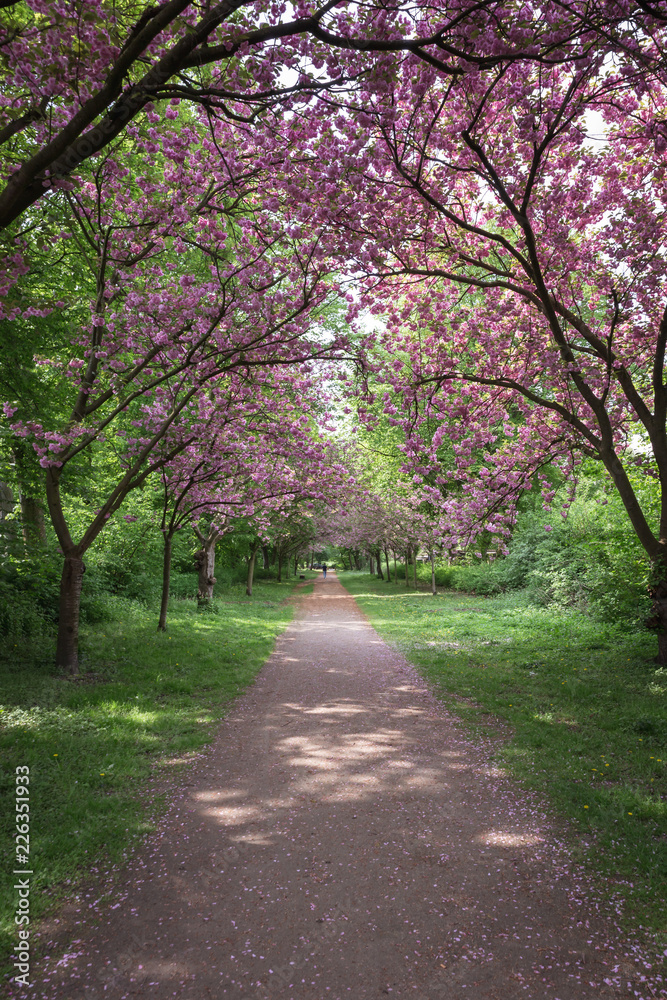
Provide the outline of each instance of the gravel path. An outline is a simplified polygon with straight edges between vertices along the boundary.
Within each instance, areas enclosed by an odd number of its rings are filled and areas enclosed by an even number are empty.
[[[102,906],[82,899],[63,918],[56,938],[71,942],[67,956],[38,968],[29,996],[82,1000],[148,997],[158,1000],[254,997],[263,1000],[411,997],[417,1000],[616,997],[661,995],[640,988],[638,963],[614,945],[612,933],[586,897],[585,886],[538,807],[491,764],[492,741],[473,742],[433,698],[412,668],[380,639],[333,574],[302,599],[296,615],[258,679],[225,720],[214,745],[192,769],[157,834],[118,877],[114,899]]]

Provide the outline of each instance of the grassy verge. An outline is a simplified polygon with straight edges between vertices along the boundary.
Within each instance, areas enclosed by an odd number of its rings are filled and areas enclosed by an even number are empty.
[[[249,601],[240,586],[220,595],[203,614],[192,601],[171,600],[168,633],[156,633],[156,612],[136,602],[118,600],[115,620],[81,633],[83,675],[74,681],[54,673],[51,650],[34,651],[14,646],[0,665],[0,768],[2,796],[8,807],[2,810],[3,865],[0,880],[0,969],[9,971],[8,957],[15,942],[14,837],[15,767],[26,764],[30,769],[30,819],[31,919],[38,918],[71,891],[74,880],[119,859],[130,842],[149,831],[159,803],[149,794],[152,785],[179,767],[211,739],[232,698],[252,680],[268,656],[275,638],[292,618],[293,605],[285,600],[294,589],[294,580],[286,584],[259,584]]]
[[[448,592],[434,596],[352,573],[339,576],[383,637],[395,645],[431,681],[440,698],[469,724],[482,724],[484,713],[492,713],[512,724],[514,736],[501,752],[504,764],[527,785],[545,794],[560,815],[569,819],[596,845],[586,858],[626,899],[626,919],[666,935],[667,919],[664,903],[667,880],[667,670],[659,670],[651,661],[657,646],[651,634],[623,632],[619,627],[597,623],[576,612],[532,607],[520,593],[493,599]]]

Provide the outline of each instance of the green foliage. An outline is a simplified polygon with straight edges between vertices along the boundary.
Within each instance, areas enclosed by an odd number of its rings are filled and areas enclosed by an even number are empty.
[[[4,644],[21,641],[38,641],[48,636],[53,626],[53,622],[47,620],[45,614],[38,609],[33,601],[26,595],[20,595],[2,580],[0,584],[0,636]]]
[[[452,588],[466,592],[475,593],[484,596],[489,596],[500,593],[507,585],[501,562],[493,563],[475,563],[468,565],[451,567]]]
[[[119,859],[128,844],[152,828],[153,818],[160,805],[147,794],[149,776],[167,779],[213,738],[217,722],[238,692],[254,678],[270,651],[275,638],[291,619],[290,584],[258,584],[253,600],[246,599],[240,587],[223,594],[211,604],[214,614],[201,615],[193,601],[171,600],[168,634],[156,632],[157,613],[142,603],[107,594],[105,607],[111,616],[103,629],[83,625],[81,639],[83,675],[79,680],[56,675],[48,656],[30,658],[26,644],[9,651],[0,676],[0,771],[5,775],[3,791],[9,793],[17,765],[30,766],[31,812],[31,858],[34,870],[31,915],[36,919],[72,892],[72,885],[102,859],[106,865]],[[16,902],[10,865],[5,864],[0,883],[1,954],[5,960],[15,940],[13,919]],[[13,814],[6,809],[0,823],[5,844],[11,841]]]
[[[531,602],[542,607],[573,608],[603,622],[621,622],[632,628],[641,628],[649,614],[650,604],[647,588],[649,564],[627,521],[627,517],[616,495],[607,493],[605,481],[597,476],[584,480],[565,518],[560,515],[568,496],[564,487],[556,494],[551,511],[528,509],[520,515],[507,556],[491,562],[472,560],[463,565],[440,567],[436,570],[437,586],[488,596],[526,587]],[[419,566],[419,579],[424,583],[430,580],[430,566]]]
[[[55,552],[44,551],[37,557],[28,556],[21,545],[5,551],[4,557],[0,562],[0,636],[5,643],[20,642],[24,640],[38,641],[46,638],[55,626],[58,604],[59,583],[62,561]]]
[[[592,846],[583,860],[626,897],[626,917],[665,934],[664,886],[667,872],[667,672],[653,663],[657,641],[650,634],[595,620],[572,607],[538,607],[519,592],[488,599],[458,594],[406,593],[404,585],[386,584],[367,575],[343,574],[341,578],[382,636],[401,650],[434,685],[437,695],[472,726],[488,724],[488,712],[507,721],[513,729],[497,760],[530,787],[539,790]]]
[[[478,561],[464,565],[436,566],[435,573],[436,587],[489,596],[500,593],[508,588],[503,560],[491,563]],[[429,563],[418,563],[417,576],[419,585],[431,585],[431,568]],[[399,573],[399,578],[405,580],[405,571],[403,566]],[[410,572],[410,582],[413,578],[411,567]]]

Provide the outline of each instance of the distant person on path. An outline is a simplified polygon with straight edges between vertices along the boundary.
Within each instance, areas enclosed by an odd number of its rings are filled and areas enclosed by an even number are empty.
[[[322,566],[323,574],[323,578],[326,579],[327,569],[326,563],[325,565],[323,562]]]

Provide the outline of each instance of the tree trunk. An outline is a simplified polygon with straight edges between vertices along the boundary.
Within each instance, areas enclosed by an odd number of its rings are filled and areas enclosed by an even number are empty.
[[[248,567],[246,589],[246,595],[251,598],[252,594],[253,580],[256,555],[258,550],[259,545],[255,545],[252,550],[248,563]]]
[[[296,576],[298,573],[298,550],[296,554],[295,552],[294,561],[294,575]]]
[[[270,567],[269,556],[269,549],[267,545],[263,545],[262,548],[263,565],[263,569],[268,571]]]
[[[417,547],[414,551],[413,564],[413,573],[414,589],[416,590],[418,589],[417,574]]]
[[[15,502],[13,493],[10,487],[4,482],[0,482],[0,524],[11,514],[15,511]],[[9,542],[16,542],[18,533],[16,521],[7,521],[3,528],[0,540],[4,539]]]
[[[397,584],[398,580],[397,563],[396,554],[396,550],[392,550],[394,569],[394,584]]]
[[[30,552],[43,548],[47,543],[45,516],[42,498],[43,494],[36,483],[35,475],[37,471],[35,464],[35,456],[31,448],[25,440],[19,441],[15,439],[13,450],[18,481],[21,511],[21,524],[26,550]],[[69,550],[69,545],[63,545],[63,551]]]
[[[0,521],[4,520],[8,515],[13,513],[15,505],[14,495],[10,487],[5,482],[0,482]]]
[[[23,535],[26,547],[29,551],[45,547],[47,542],[45,521],[43,507],[40,501],[34,497],[25,495],[21,493],[21,504]]]
[[[166,631],[167,612],[170,592],[170,577],[172,557],[172,536],[165,531],[163,538],[163,565],[162,586],[161,605],[158,625],[157,627],[159,631]]]
[[[282,582],[282,553],[279,549],[278,554],[278,575],[277,582],[280,583]]]
[[[58,632],[56,656],[56,666],[66,669],[70,674],[78,673],[78,637],[82,583],[85,566],[81,556],[65,555],[60,587]]]
[[[405,583],[406,589],[409,589],[409,570],[410,550],[409,546],[406,550],[405,565]]]
[[[198,601],[201,606],[212,600],[215,581],[215,547],[218,537],[218,532],[207,535],[201,549],[195,554],[195,561],[198,571]]]
[[[658,641],[658,655],[656,659],[656,662],[661,665],[667,665],[667,631],[658,633],[657,637]]]
[[[386,576],[387,582],[391,582],[390,566],[389,559],[388,550],[385,545],[384,550],[386,569]]]
[[[371,576],[374,575],[374,559],[372,554],[370,555],[369,556],[369,572]]]
[[[377,576],[382,580],[384,580],[384,577],[382,569],[381,553],[381,549],[378,547],[376,555],[376,559],[377,569],[376,568]]]
[[[435,569],[434,556],[434,551],[432,548],[430,551],[431,573],[431,589],[432,595],[436,595]]]

